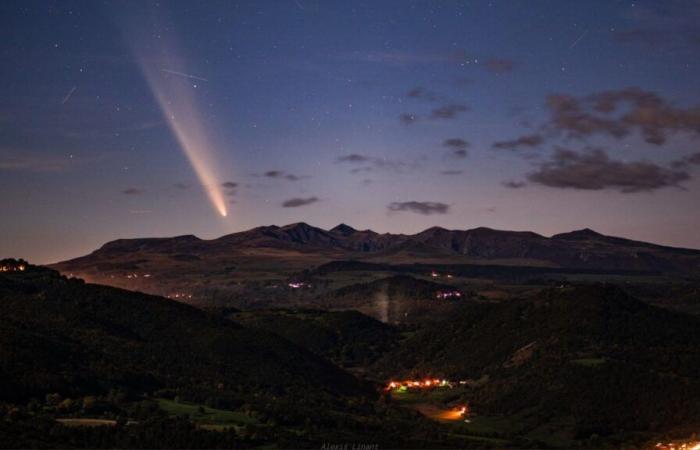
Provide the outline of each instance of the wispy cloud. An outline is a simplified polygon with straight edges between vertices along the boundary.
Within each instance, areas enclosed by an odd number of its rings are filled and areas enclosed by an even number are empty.
[[[469,111],[469,107],[467,105],[459,103],[450,103],[437,108],[433,109],[430,114],[430,118],[435,119],[453,119],[463,112]]]
[[[302,176],[291,174],[287,172],[280,170],[269,170],[261,175],[267,178],[278,179],[282,179],[290,181],[296,181],[300,180],[304,178],[308,178],[308,176]]]
[[[418,86],[411,89],[406,93],[406,97],[414,99],[423,100],[431,102],[437,101],[442,99],[442,96],[430,90],[420,86]]]
[[[341,162],[360,163],[371,161],[372,157],[371,159],[369,156],[357,154],[348,154],[337,158],[337,162]]]
[[[466,149],[470,146],[469,142],[461,138],[450,138],[443,141],[442,145],[450,150],[451,155],[458,158],[466,158],[468,153]]]
[[[505,181],[501,183],[503,186],[512,189],[517,189],[522,188],[526,186],[526,183],[521,181],[515,181],[509,180],[511,181]]]
[[[240,185],[236,182],[230,181],[226,181],[221,183],[221,187],[222,187],[226,196],[231,197],[235,196],[237,194],[237,190]]]
[[[524,148],[530,148],[540,146],[544,141],[544,137],[540,134],[530,134],[528,135],[524,135],[512,140],[502,141],[498,141],[493,143],[492,147],[496,149],[517,150]]]
[[[336,159],[336,163],[354,165],[350,172],[355,173],[370,172],[375,170],[395,172],[401,172],[405,170],[415,169],[419,165],[417,161],[406,161],[394,159],[390,159],[383,157],[374,157],[366,155],[356,154],[347,154]]]
[[[407,201],[405,202],[393,202],[388,205],[387,208],[390,212],[411,212],[423,215],[442,214],[447,214],[449,211],[449,205],[439,202],[411,201]]]
[[[142,195],[146,192],[143,189],[134,187],[130,187],[121,191],[122,194],[130,196],[135,196]]]
[[[305,198],[294,198],[287,200],[282,203],[282,207],[289,208],[299,207],[309,205],[318,202],[319,200],[316,196]]]

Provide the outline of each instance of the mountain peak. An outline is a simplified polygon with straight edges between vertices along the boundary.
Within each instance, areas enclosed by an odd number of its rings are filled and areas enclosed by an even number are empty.
[[[433,235],[437,233],[442,233],[450,231],[446,229],[438,226],[433,226],[429,228],[428,228],[417,234],[418,236]]]
[[[304,222],[297,222],[295,223],[289,224],[281,227],[280,229],[283,230],[317,230],[318,228],[312,226]]]
[[[585,229],[575,230],[570,232],[557,234],[551,237],[555,239],[580,240],[607,237],[589,228],[583,228]]]
[[[330,232],[343,235],[343,236],[347,236],[352,234],[356,232],[357,230],[350,226],[344,223],[341,223],[335,227],[330,230]]]

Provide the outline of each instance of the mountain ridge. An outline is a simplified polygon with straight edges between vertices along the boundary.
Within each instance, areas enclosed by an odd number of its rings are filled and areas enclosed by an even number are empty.
[[[327,230],[301,222],[280,226],[264,226],[207,240],[191,235],[183,235],[170,238],[149,238],[121,239],[109,242],[87,255],[48,266],[68,275],[83,278],[88,281],[177,298],[190,298],[195,291],[218,289],[229,291],[244,285],[254,286],[247,297],[267,297],[253,284],[258,282],[279,285],[303,272],[333,261],[356,261],[395,265],[411,264],[492,265],[511,267],[532,267],[617,273],[634,272],[677,277],[700,277],[700,250],[670,247],[601,234],[586,228],[548,237],[529,231],[507,231],[482,227],[466,230],[451,230],[439,227],[432,227],[415,234],[378,233],[372,230],[359,230],[344,223]]]
[[[680,250],[700,253],[700,249],[672,246],[615,236],[605,235],[589,228],[585,228],[554,234],[548,237],[532,231],[522,230],[503,230],[483,226],[469,229],[450,229],[437,226],[433,226],[414,234],[392,233],[380,233],[370,229],[360,230],[346,224],[342,223],[328,230],[310,225],[305,222],[298,222],[282,226],[274,225],[260,226],[210,239],[203,239],[193,234],[179,235],[168,237],[151,237],[121,238],[106,242],[98,250],[109,249],[125,244],[192,243],[225,242],[229,240],[237,240],[241,237],[257,234],[273,237],[280,237],[286,234],[292,242],[305,243],[313,242],[315,236],[327,237],[330,242],[334,236],[348,237],[357,235],[370,236],[381,238],[407,239],[416,238],[423,239],[435,234],[500,235],[525,236],[547,240],[577,240],[592,239],[613,240],[673,250]]]

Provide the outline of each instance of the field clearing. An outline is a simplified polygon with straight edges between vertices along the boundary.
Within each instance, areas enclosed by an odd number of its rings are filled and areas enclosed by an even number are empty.
[[[116,426],[117,421],[110,419],[103,419],[81,418],[60,418],[55,420],[65,426],[76,427],[86,427],[109,426]]]
[[[195,423],[204,427],[214,426],[218,429],[224,427],[237,425],[258,424],[258,421],[242,412],[216,409],[204,405],[178,402],[166,399],[157,399],[159,407],[168,414],[172,416],[180,416],[187,415]]]

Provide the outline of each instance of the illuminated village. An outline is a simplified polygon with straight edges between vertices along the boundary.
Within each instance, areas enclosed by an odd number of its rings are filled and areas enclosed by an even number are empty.
[[[389,382],[385,388],[385,390],[390,391],[404,392],[410,389],[431,389],[443,387],[452,388],[456,383],[443,379],[426,379],[422,380],[416,380],[394,381]]]
[[[0,272],[21,272],[25,271],[27,267],[27,263],[22,260],[8,259],[4,259],[0,261]]]
[[[399,395],[413,391],[425,391],[437,389],[451,389],[458,385],[465,385],[468,381],[459,381],[457,382],[444,379],[431,379],[428,378],[421,380],[390,381],[385,387],[385,391]],[[426,411],[422,412],[428,416],[438,420],[451,421],[464,420],[464,422],[470,422],[468,405],[464,404],[445,409],[430,408],[430,412]]]
[[[454,291],[438,291],[436,294],[436,298],[439,299],[459,299],[463,296],[461,292],[457,290],[452,290]]]
[[[657,443],[654,448],[661,450],[700,450],[700,441],[690,441],[692,442],[672,443]]]

